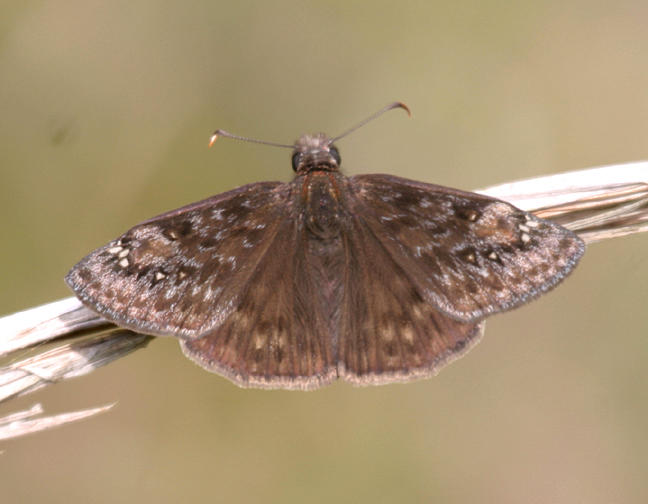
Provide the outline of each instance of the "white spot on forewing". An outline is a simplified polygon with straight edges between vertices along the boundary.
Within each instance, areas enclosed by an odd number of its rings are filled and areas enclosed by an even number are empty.
[[[529,235],[525,233],[522,233],[520,238],[523,243],[528,243],[530,240],[531,239]]]
[[[476,270],[478,275],[484,278],[488,278],[491,274],[491,272],[489,268],[477,268]]]
[[[158,272],[155,273],[155,278],[156,280],[160,280],[166,277],[167,276],[163,273],[158,271]]]
[[[108,253],[113,254],[117,254],[124,249],[120,246],[113,246],[115,247],[108,248],[107,251]]]
[[[496,260],[498,259],[498,255],[494,252],[492,252],[487,256],[492,260]]]
[[[118,264],[123,268],[127,268],[129,266],[129,262],[128,259],[124,258],[120,260]]]
[[[520,230],[527,233],[530,232],[530,228],[525,225],[521,224],[520,223],[519,228]]]
[[[211,287],[207,286],[204,290],[203,295],[203,300],[205,301],[209,301],[214,297],[215,291]]]
[[[540,223],[538,221],[527,218],[526,225],[526,226],[534,228],[539,227]]]
[[[125,257],[129,254],[129,250],[128,249],[124,249],[118,253],[118,257],[120,258],[124,258]]]

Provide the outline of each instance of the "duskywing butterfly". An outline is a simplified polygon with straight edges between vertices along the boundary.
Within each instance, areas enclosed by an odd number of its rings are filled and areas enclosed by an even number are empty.
[[[387,175],[360,175],[348,177],[340,173],[341,157],[333,142],[385,111],[406,105],[394,103],[332,140],[323,134],[301,136],[291,148],[295,177],[290,183],[256,182],[149,219],[84,258],[67,274],[66,281],[83,303],[117,325],[146,334],[178,336],[184,353],[198,364],[244,387],[314,389],[340,378],[359,385],[409,381],[434,374],[444,364],[463,354],[481,337],[484,317],[518,307],[554,287],[573,269],[584,251],[584,243],[572,232],[508,204],[486,196]],[[219,130],[214,136],[241,138]]]

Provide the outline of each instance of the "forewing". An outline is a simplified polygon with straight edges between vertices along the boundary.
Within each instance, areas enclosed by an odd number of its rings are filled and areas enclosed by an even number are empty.
[[[478,341],[483,331],[483,322],[461,322],[442,313],[424,299],[418,287],[411,281],[410,277],[376,238],[358,216],[349,221],[350,228],[345,238],[346,260],[344,295],[340,328],[338,372],[341,378],[359,385],[367,385],[408,381],[433,375],[445,364],[460,356]]]
[[[183,353],[206,369],[223,375],[242,387],[298,389],[313,389],[329,383],[337,377],[329,321],[324,314],[319,287],[316,283],[311,257],[306,250],[308,245],[303,226],[296,219],[284,222],[278,231],[276,238],[256,267],[237,305],[223,324],[198,339],[181,339]]]
[[[286,219],[289,185],[276,182],[266,182],[248,185],[164,214],[136,226],[117,239],[91,253],[71,269],[66,278],[68,284],[85,304],[118,325],[150,334],[196,337],[223,323],[238,304],[244,290],[276,239],[279,228]]]
[[[555,286],[574,268],[584,251],[584,244],[575,234],[551,222],[540,219],[505,202],[480,195],[386,175],[363,175],[350,178],[351,195],[349,204],[353,213],[361,216],[366,227],[424,298],[445,313],[460,321],[474,321],[490,314],[517,307]]]

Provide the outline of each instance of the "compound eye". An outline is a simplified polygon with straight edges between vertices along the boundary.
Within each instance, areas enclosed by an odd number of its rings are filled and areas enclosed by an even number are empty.
[[[295,172],[298,170],[301,160],[302,154],[299,152],[294,152],[292,156],[292,167]]]
[[[338,166],[341,164],[341,158],[340,154],[338,150],[335,146],[333,146],[329,148],[329,152],[330,154],[336,162]]]

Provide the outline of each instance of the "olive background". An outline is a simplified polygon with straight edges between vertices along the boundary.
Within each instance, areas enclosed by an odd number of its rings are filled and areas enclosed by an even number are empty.
[[[252,181],[291,179],[289,151],[223,139],[207,150],[208,136],[216,129],[288,144],[302,133],[324,131],[335,135],[389,102],[402,99],[413,109],[413,119],[396,110],[339,142],[346,174],[381,172],[467,189],[533,176],[648,158],[648,4],[643,1],[546,1],[366,2],[348,1],[39,1],[4,2],[0,9],[0,191],[0,313],[5,314],[70,296],[62,277],[78,259],[148,217]],[[2,406],[0,416],[38,401],[53,413],[118,402],[109,414],[0,444],[0,497],[3,502],[370,502],[627,503],[648,501],[648,384],[647,236],[638,235],[591,245],[575,273],[555,291],[528,306],[490,319],[483,342],[435,378],[406,385],[359,388],[340,383],[312,393],[243,390],[189,362],[173,338],[157,338],[149,347],[93,373]]]

